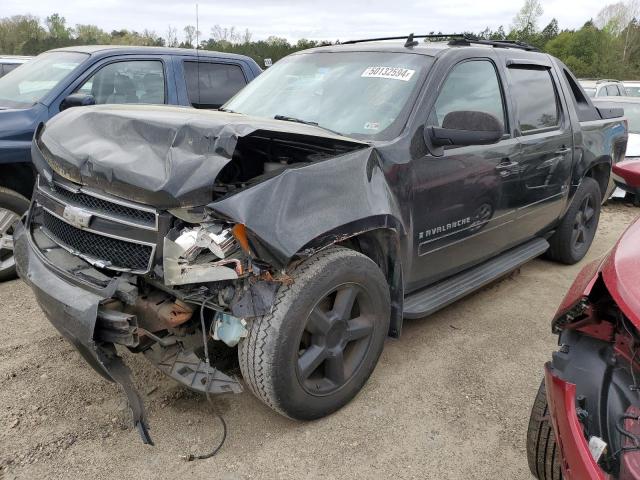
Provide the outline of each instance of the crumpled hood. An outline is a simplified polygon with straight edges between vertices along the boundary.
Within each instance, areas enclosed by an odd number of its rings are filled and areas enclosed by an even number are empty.
[[[72,108],[54,117],[36,136],[32,150],[33,161],[40,172],[51,170],[72,181],[107,191],[120,197],[162,208],[203,205],[212,201],[214,181],[223,168],[231,161],[239,138],[246,137],[257,132],[315,141],[337,141],[345,144],[366,145],[356,140],[336,135],[313,126],[228,113],[167,106],[101,105],[102,106]]]
[[[619,307],[635,326],[640,330],[640,220],[636,220],[620,238],[604,262],[601,268],[603,279],[609,292]]]

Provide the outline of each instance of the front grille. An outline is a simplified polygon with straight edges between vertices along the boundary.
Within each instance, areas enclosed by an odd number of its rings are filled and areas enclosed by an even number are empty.
[[[152,246],[112,238],[77,228],[67,223],[45,210],[43,210],[43,226],[53,238],[52,239],[63,246],[92,259],[104,262],[105,266],[144,272],[148,271],[153,250]]]
[[[81,192],[73,192],[63,187],[57,186],[54,189],[56,195],[73,204],[83,206],[95,211],[116,216],[124,220],[139,222],[152,226],[155,226],[155,213],[134,208],[110,201]]]

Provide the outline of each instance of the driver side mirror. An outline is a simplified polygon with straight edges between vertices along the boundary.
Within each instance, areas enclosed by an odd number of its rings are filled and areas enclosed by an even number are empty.
[[[75,93],[68,96],[61,102],[60,107],[60,111],[73,107],[82,106],[86,106],[95,105],[96,103],[94,96],[89,94]]]
[[[425,127],[424,133],[430,137],[426,141],[437,147],[453,146],[483,145],[497,143],[504,134],[504,128],[501,122],[493,115],[484,112],[476,111],[454,111],[447,114],[444,119],[441,127],[433,126]]]

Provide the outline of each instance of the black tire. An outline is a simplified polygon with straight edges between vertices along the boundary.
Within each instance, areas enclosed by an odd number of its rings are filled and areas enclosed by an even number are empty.
[[[546,394],[545,384],[543,379],[537,393],[532,409],[527,434],[527,457],[530,470],[534,477],[540,480],[561,480],[562,478],[559,449],[555,440],[555,436],[549,416]]]
[[[30,202],[23,196],[7,188],[0,187],[0,246],[3,245],[2,240],[4,236],[11,236],[13,229],[9,224],[15,222],[28,210]],[[15,262],[13,260],[13,248],[4,248],[0,250],[0,282],[10,280],[16,278]]]
[[[239,344],[238,354],[241,371],[249,388],[260,400],[280,414],[297,420],[313,420],[330,414],[347,404],[361,389],[375,368],[388,333],[390,316],[390,297],[388,285],[382,272],[371,259],[355,251],[339,247],[331,247],[291,267],[288,272],[294,283],[280,287],[271,313],[250,321],[248,337]]]
[[[569,265],[574,264],[582,260],[588,251],[595,236],[598,224],[602,200],[599,184],[593,178],[585,177],[580,184],[569,208],[565,214],[553,236],[549,239],[550,247],[546,255],[553,260]]]

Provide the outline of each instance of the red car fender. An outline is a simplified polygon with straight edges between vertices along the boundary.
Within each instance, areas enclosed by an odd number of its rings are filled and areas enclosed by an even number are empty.
[[[549,414],[554,430],[556,442],[560,451],[561,467],[564,480],[611,480],[611,477],[603,472],[592,457],[580,423],[578,419],[575,404],[576,389],[575,385],[564,381],[553,373],[549,363],[545,364],[545,382]]]
[[[614,174],[622,178],[627,185],[634,188],[640,188],[640,161],[636,160],[626,160],[613,165],[612,170]]]

